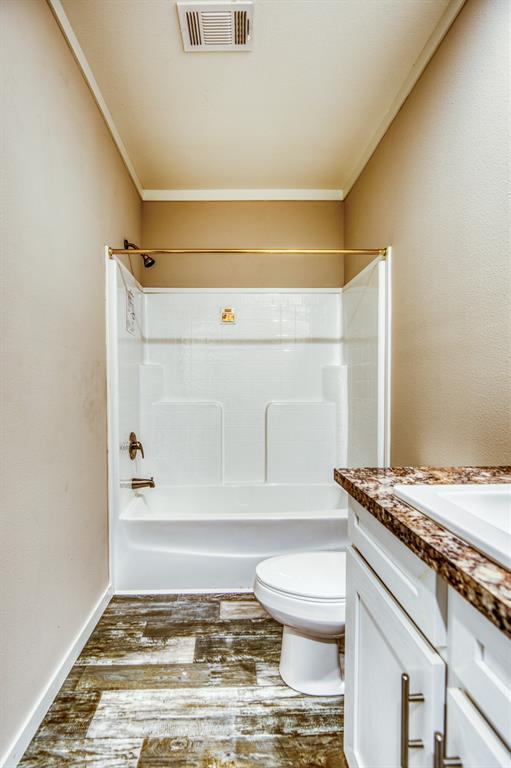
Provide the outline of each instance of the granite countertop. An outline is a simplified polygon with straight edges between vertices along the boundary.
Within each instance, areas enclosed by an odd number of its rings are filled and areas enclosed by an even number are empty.
[[[355,499],[422,560],[434,570],[496,626],[511,638],[511,571],[499,565],[455,535],[393,495],[393,487],[398,484],[420,484],[511,483],[511,466],[507,467],[471,467],[443,468],[423,467],[339,469],[334,470],[335,480]]]

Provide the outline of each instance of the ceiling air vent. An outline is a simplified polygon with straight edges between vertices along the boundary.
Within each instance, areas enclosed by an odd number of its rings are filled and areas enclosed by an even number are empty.
[[[253,2],[243,2],[236,0],[232,2],[190,2],[186,0],[178,0],[177,7],[184,48],[186,52],[195,51],[224,51],[247,50],[252,49],[253,17],[254,7]]]

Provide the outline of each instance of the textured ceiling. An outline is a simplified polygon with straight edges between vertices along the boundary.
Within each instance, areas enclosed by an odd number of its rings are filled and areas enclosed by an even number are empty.
[[[344,189],[370,141],[447,6],[449,0],[256,0],[253,52],[219,53],[183,53],[174,0],[62,0],[64,9],[95,76],[144,189],[292,188],[309,189]]]

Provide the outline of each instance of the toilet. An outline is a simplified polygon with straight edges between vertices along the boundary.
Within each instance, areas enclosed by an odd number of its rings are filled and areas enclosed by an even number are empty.
[[[345,623],[346,557],[344,552],[319,552],[297,553],[273,557],[257,564],[254,588],[255,596],[268,613],[283,626],[282,644],[279,671],[284,682],[293,689],[306,694],[321,696],[338,695],[344,693],[344,682],[341,671],[337,638],[343,634]]]

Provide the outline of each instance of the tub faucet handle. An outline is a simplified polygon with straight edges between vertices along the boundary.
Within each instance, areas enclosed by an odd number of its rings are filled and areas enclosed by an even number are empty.
[[[142,455],[142,458],[145,458],[144,453],[143,445],[137,438],[136,433],[131,432],[129,438],[129,453],[130,459],[134,460],[136,457],[138,451],[140,451]]]

